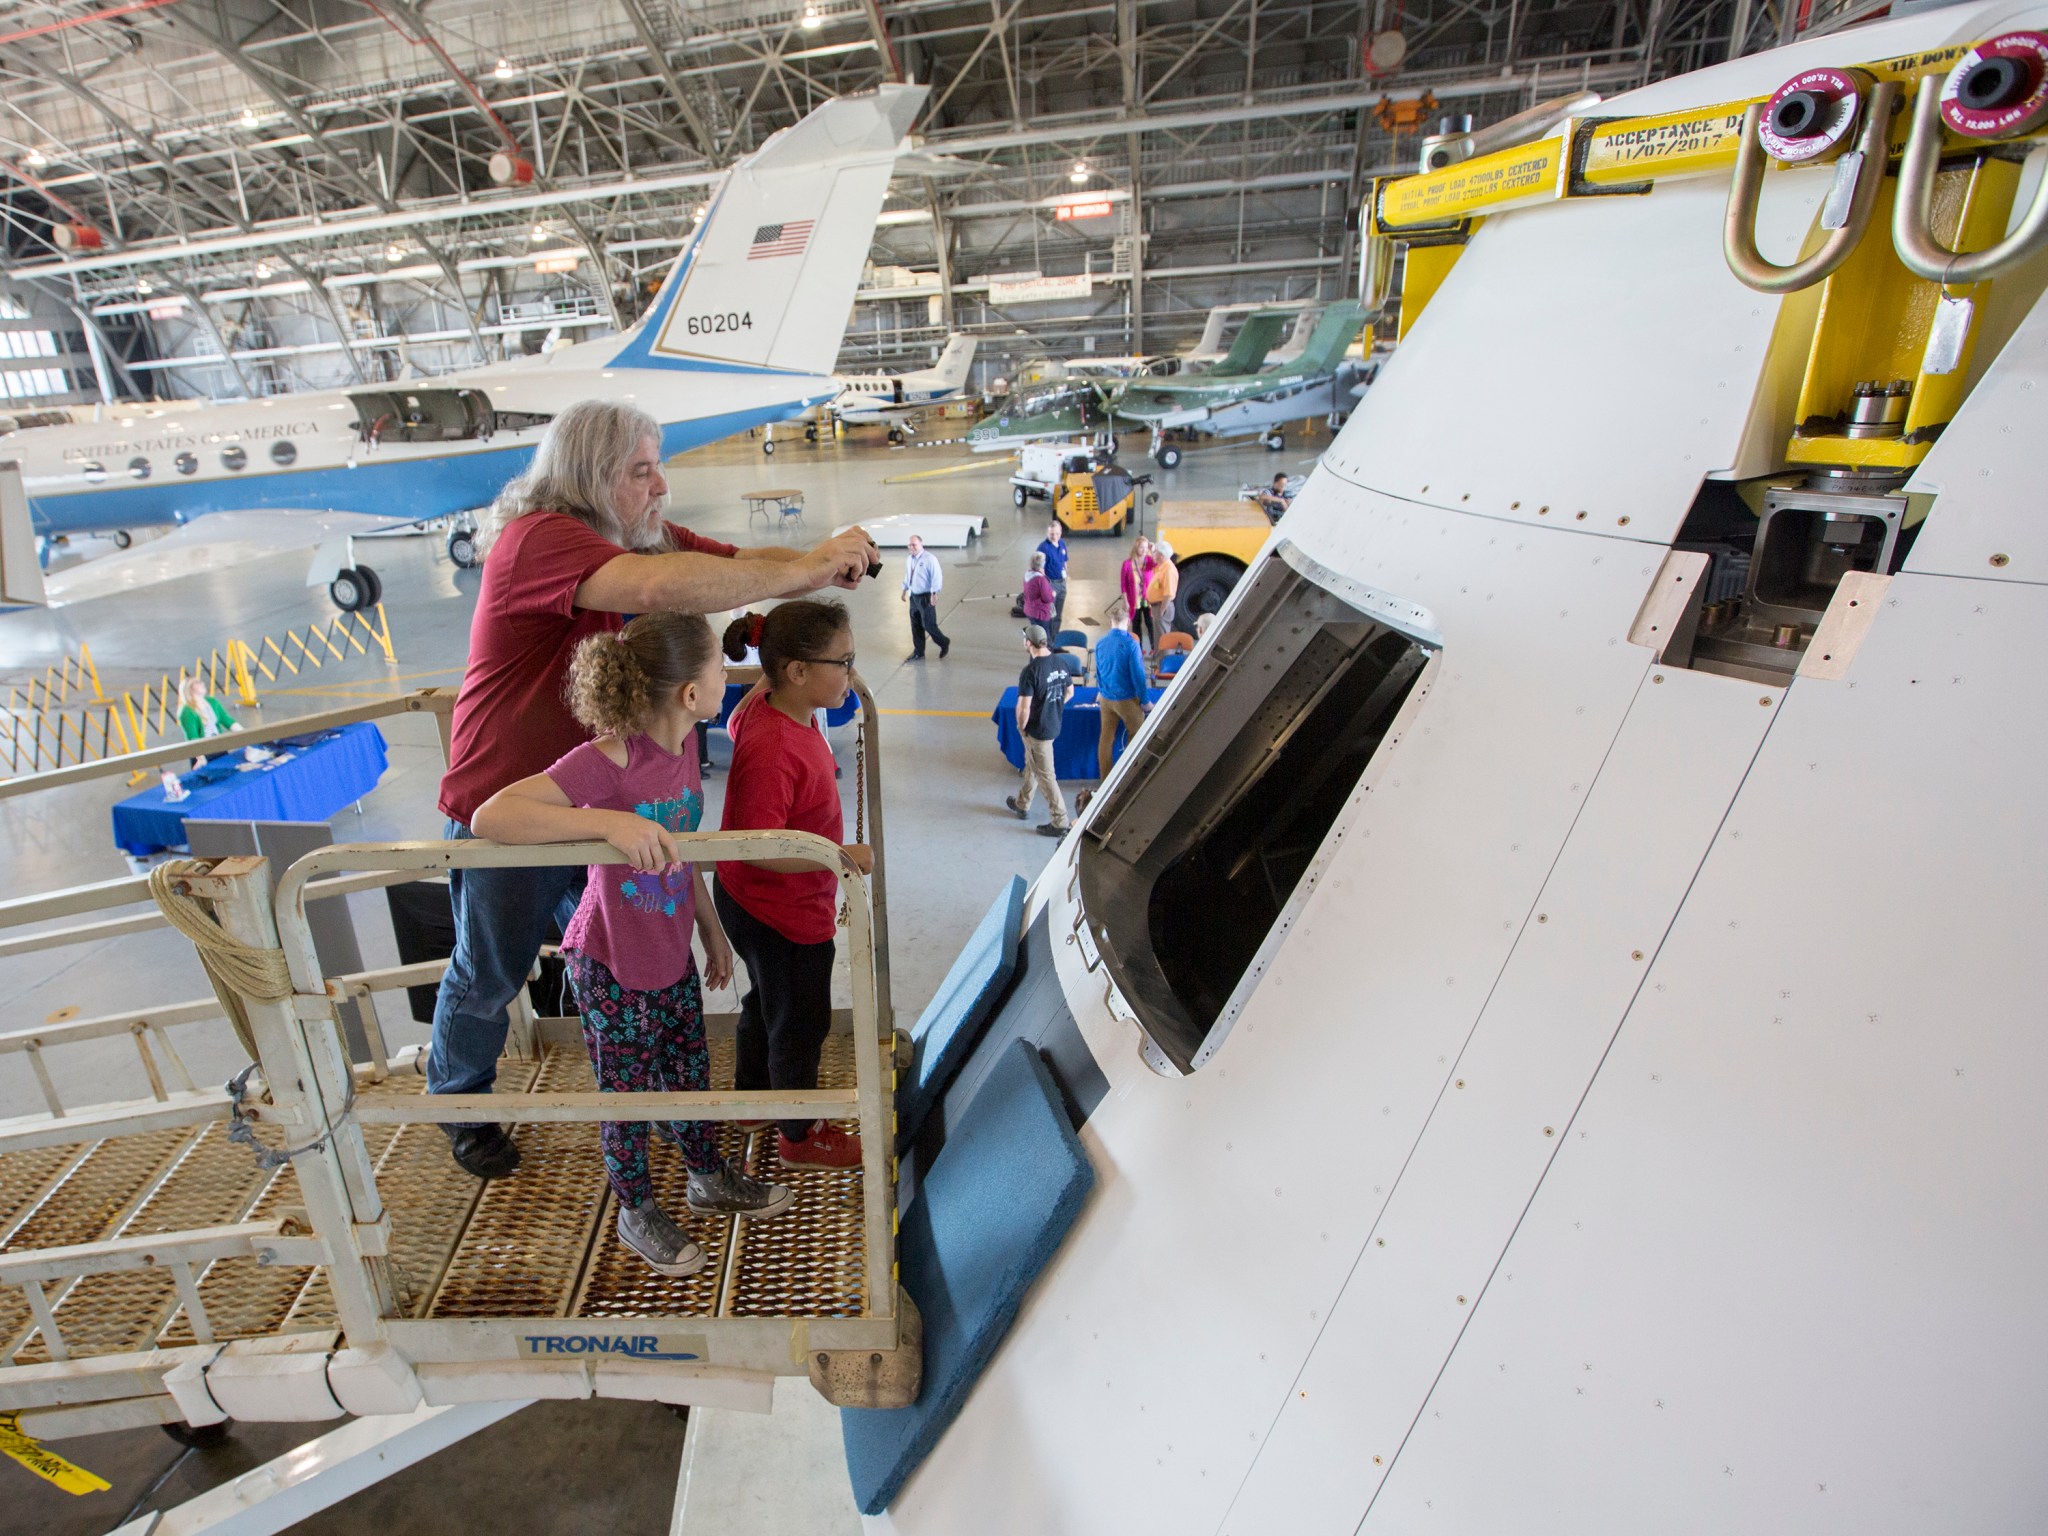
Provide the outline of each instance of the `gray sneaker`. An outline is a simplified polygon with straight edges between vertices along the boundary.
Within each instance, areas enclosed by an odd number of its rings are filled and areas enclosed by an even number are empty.
[[[698,1213],[736,1215],[763,1218],[775,1215],[787,1208],[791,1200],[791,1192],[787,1185],[765,1183],[745,1175],[728,1162],[722,1169],[705,1173],[692,1172],[689,1177],[687,1199],[690,1208]]]
[[[678,1278],[694,1275],[708,1262],[704,1251],[679,1228],[657,1202],[650,1200],[630,1209],[621,1203],[617,1225],[620,1240],[641,1257],[660,1275]]]

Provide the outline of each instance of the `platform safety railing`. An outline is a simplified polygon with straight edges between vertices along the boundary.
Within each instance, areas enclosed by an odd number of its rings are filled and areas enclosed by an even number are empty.
[[[0,1287],[23,1292],[33,1323],[13,1347],[41,1335],[53,1362],[69,1358],[55,1307],[81,1277],[115,1270],[158,1268],[171,1274],[198,1341],[212,1338],[199,1287],[206,1264],[250,1254],[264,1264],[327,1264],[339,1322],[351,1343],[374,1343],[396,1329],[435,1332],[436,1323],[404,1320],[388,1259],[390,1230],[361,1130],[367,1124],[463,1122],[481,1117],[516,1123],[655,1119],[854,1118],[862,1135],[863,1316],[812,1322],[808,1342],[823,1349],[887,1349],[898,1342],[892,1147],[894,1082],[877,715],[871,692],[857,676],[852,685],[861,706],[860,788],[874,871],[864,879],[834,843],[800,832],[692,833],[676,839],[694,861],[802,860],[832,872],[840,883],[853,982],[855,1088],[687,1094],[512,1094],[357,1100],[356,1084],[383,1076],[393,1064],[375,1031],[372,1062],[350,1064],[335,1007],[342,1000],[438,979],[446,960],[324,978],[305,921],[305,903],[471,867],[533,867],[624,862],[608,843],[506,847],[478,840],[334,846],[300,859],[271,892],[267,860],[226,858],[179,876],[180,888],[209,902],[226,932],[248,947],[284,951],[291,977],[287,996],[242,999],[262,1074],[255,1099],[243,1105],[226,1089],[198,1089],[165,1031],[223,1016],[215,998],[63,1022],[0,1035],[0,1059],[19,1053],[34,1071],[49,1113],[0,1121],[0,1152],[79,1143],[243,1116],[282,1135],[304,1199],[304,1215],[0,1255]],[[65,1103],[41,1058],[47,1048],[125,1034],[133,1036],[153,1098],[80,1106]],[[149,899],[146,876],[0,902],[0,930],[86,915]],[[51,950],[162,926],[162,914],[142,912],[0,939],[0,956]],[[420,710],[437,714],[445,753],[454,692],[429,690],[291,721],[301,731]],[[755,1369],[785,1372],[804,1367],[777,1318],[723,1319]],[[0,798],[124,771],[118,758],[0,785]],[[211,739],[214,749],[255,742],[284,728],[277,724]],[[131,1386],[132,1361],[108,1360],[109,1382]],[[731,669],[741,683],[758,679],[758,669]]]
[[[505,846],[479,840],[340,845],[302,857],[283,875],[272,898],[265,860],[233,857],[179,878],[186,892],[209,903],[226,934],[250,950],[282,950],[291,974],[289,995],[241,999],[264,1074],[264,1093],[240,1110],[248,1119],[273,1127],[291,1148],[309,1219],[331,1256],[330,1280],[339,1319],[352,1346],[435,1327],[405,1320],[388,1259],[391,1218],[378,1190],[362,1127],[372,1124],[522,1123],[820,1118],[856,1120],[862,1139],[863,1319],[886,1327],[841,1341],[861,1348],[895,1345],[894,1191],[890,1171],[893,1052],[881,1021],[869,884],[839,846],[807,832],[679,833],[677,851],[692,863],[798,861],[831,872],[839,885],[851,971],[855,1086],[849,1089],[670,1092],[531,1092],[358,1099],[335,1007],[339,991],[321,973],[303,910],[309,881],[345,870],[423,876],[455,869],[620,864],[625,857],[607,843]],[[750,1356],[756,1367],[794,1369],[786,1341]]]
[[[168,1032],[178,1027],[221,1019],[219,1000],[209,997],[142,1006],[93,1017],[46,1021],[37,1027],[0,1032],[0,1066],[16,1058],[28,1064],[47,1113],[0,1118],[0,1153],[134,1134],[228,1118],[230,1096],[221,1088],[198,1088]],[[147,876],[137,875],[0,900],[0,959],[68,948],[164,927],[168,921],[157,909],[104,917],[94,916],[152,900]],[[126,1034],[132,1038],[151,1097],[79,1103],[62,1095],[44,1055],[61,1047]],[[208,741],[212,751],[232,750],[278,737],[411,713],[435,715],[445,752],[455,691],[433,688],[222,734]],[[0,782],[0,800],[188,760],[190,744],[181,743]],[[402,882],[404,875],[369,873],[324,880],[307,891],[308,899],[325,899]],[[385,1053],[372,1013],[364,1016],[379,1063]],[[55,927],[41,926],[76,918],[90,919]]]
[[[27,1064],[46,1107],[44,1112],[0,1117],[0,1153],[138,1134],[228,1118],[230,1097],[222,1088],[199,1088],[171,1036],[172,1029],[222,1020],[224,1012],[216,996],[141,1005],[91,1017],[50,1020],[30,1028],[0,1031],[0,1064],[19,1059]],[[150,1097],[81,1101],[60,1091],[47,1057],[65,1047],[125,1035],[131,1038]],[[0,902],[0,932],[109,911],[152,900],[147,876],[134,876]],[[0,958],[60,951],[103,940],[166,927],[166,917],[152,906],[149,910],[0,937]],[[307,900],[329,899],[400,882],[409,876],[372,873],[316,881],[305,892]],[[366,973],[348,979],[364,991],[385,986],[387,977],[412,975],[412,967]],[[382,1056],[381,1037],[371,1016],[373,1054]],[[433,962],[435,977],[446,962]]]

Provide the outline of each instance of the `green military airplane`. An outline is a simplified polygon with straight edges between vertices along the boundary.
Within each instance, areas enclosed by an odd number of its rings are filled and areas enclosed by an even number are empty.
[[[1325,409],[1333,421],[1348,413],[1373,373],[1372,364],[1346,356],[1367,322],[1365,308],[1356,301],[1342,301],[1326,308],[1300,356],[1269,368],[1244,367],[1238,347],[1213,372],[1166,378],[1128,380],[1111,394],[1107,405],[1115,420],[1152,429],[1151,454],[1167,470],[1179,464],[1183,447],[1168,434],[1224,437],[1257,434],[1274,452],[1284,447],[1283,424]],[[1246,330],[1264,316],[1246,321]]]
[[[1017,390],[999,411],[993,412],[973,424],[964,437],[975,452],[1014,450],[1024,444],[1085,435],[1100,436],[1111,433],[1118,424],[1110,407],[1111,391],[1119,387],[1117,381],[1063,376]],[[1258,312],[1245,319],[1230,350],[1213,371],[1196,376],[1202,379],[1255,373],[1292,318],[1287,312]],[[1130,383],[1145,383],[1144,375]]]
[[[1088,379],[1064,378],[1014,391],[1002,407],[972,424],[964,438],[975,452],[1010,451],[1029,443],[1101,433],[1111,425],[1102,384]]]

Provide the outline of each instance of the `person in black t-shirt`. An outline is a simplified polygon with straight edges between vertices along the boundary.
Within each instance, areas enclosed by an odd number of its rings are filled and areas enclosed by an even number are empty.
[[[1025,775],[1021,791],[1004,802],[1021,819],[1027,819],[1035,791],[1043,790],[1051,819],[1035,828],[1042,836],[1061,837],[1069,827],[1068,812],[1057,779],[1054,752],[1072,679],[1064,662],[1051,653],[1049,636],[1042,626],[1030,623],[1022,632],[1029,659],[1018,682],[1017,724],[1024,739]]]

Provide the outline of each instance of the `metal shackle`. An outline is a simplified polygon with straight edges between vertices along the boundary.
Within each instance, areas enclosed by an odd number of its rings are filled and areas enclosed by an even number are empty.
[[[1832,110],[1837,126],[1828,134],[1822,102],[1797,99],[1796,80],[1766,103],[1752,104],[1745,114],[1739,139],[1724,228],[1724,253],[1732,274],[1742,283],[1759,292],[1780,294],[1798,291],[1826,279],[1845,262],[1867,230],[1886,171],[1889,125],[1899,99],[1899,86],[1888,81],[1875,84],[1862,108],[1854,186],[1842,225],[1830,232],[1818,250],[1802,260],[1782,267],[1762,256],[1756,246],[1755,227],[1764,171],[1771,158],[1783,158],[1789,163],[1805,163],[1845,137],[1850,123],[1836,106]],[[1804,127],[1811,120],[1821,131],[1792,139],[1780,132],[1771,135],[1805,150],[1813,139],[1828,139],[1811,155],[1775,155],[1763,129],[1765,109],[1790,103],[1780,127]]]
[[[2032,256],[2048,239],[2048,178],[2044,178],[2020,224],[1998,242],[1978,252],[1958,253],[1945,246],[1932,230],[1933,189],[1943,149],[1945,97],[1953,95],[1959,73],[1971,64],[1969,59],[1945,80],[1932,76],[1922,77],[1899,173],[1899,183],[1893,214],[1893,241],[1901,263],[1918,277],[1948,285],[1964,286],[1993,278]]]

